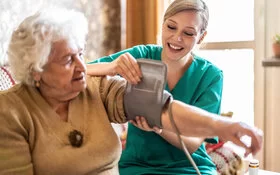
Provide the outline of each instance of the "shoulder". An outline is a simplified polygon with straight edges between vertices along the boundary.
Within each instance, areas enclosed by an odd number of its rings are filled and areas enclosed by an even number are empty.
[[[194,55],[194,60],[195,68],[200,71],[207,73],[207,75],[210,75],[223,76],[223,72],[219,67],[208,60],[197,55]]]
[[[150,53],[161,52],[162,50],[162,46],[154,44],[149,44],[145,45],[138,45],[131,48],[135,51],[137,51],[141,53],[146,53],[144,54]]]
[[[156,52],[160,52],[160,54],[162,50],[162,46],[154,44],[148,44],[146,45],[142,45],[142,48],[149,52],[155,53]]]
[[[100,85],[100,82],[102,78],[102,76],[93,76],[87,75],[86,78],[87,84],[87,88],[90,88],[94,86],[97,87]]]
[[[19,100],[21,100],[20,94],[24,91],[24,85],[20,84],[18,84],[6,90],[0,91],[0,106],[3,107],[1,106],[6,106],[17,105]]]
[[[143,44],[141,45],[137,45],[132,47],[132,48],[142,50],[153,50],[162,49],[162,46],[154,44]]]
[[[125,87],[126,83],[126,80],[123,78],[119,76],[87,76],[87,89],[91,91],[98,91],[102,94],[104,90],[109,90],[115,87]]]
[[[116,53],[114,53],[108,56],[103,57],[91,62],[88,63],[92,64],[90,63],[105,62],[110,62],[116,59],[120,56],[125,53],[130,53],[135,59],[142,58],[159,59],[161,54],[162,48],[161,46],[152,44],[149,44],[145,45],[137,45],[130,48],[125,49],[120,51]]]
[[[147,44],[145,45],[138,45],[139,48],[142,48],[148,50],[154,50],[154,51],[158,50],[162,50],[162,46],[154,44]]]
[[[7,129],[9,128],[17,131],[26,133],[26,130],[28,130],[30,122],[30,108],[29,110],[26,104],[25,97],[21,95],[26,90],[24,85],[20,84],[18,84],[7,90],[3,91],[0,92],[0,121],[1,125]]]
[[[126,81],[125,79],[121,77],[116,75],[117,76],[111,76],[107,75],[101,76],[93,76],[87,75],[87,85],[92,85],[97,87],[101,85],[102,83],[106,81],[107,82],[123,83],[127,82]]]

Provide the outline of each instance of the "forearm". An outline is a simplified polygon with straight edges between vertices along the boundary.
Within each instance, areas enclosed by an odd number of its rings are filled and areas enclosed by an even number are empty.
[[[195,152],[200,146],[203,143],[204,139],[205,138],[193,137],[189,137],[181,136],[182,139],[187,148],[190,153],[191,154]],[[163,129],[162,133],[159,135],[163,138],[168,142],[174,146],[180,149],[182,149],[182,147],[179,141],[177,134],[164,129]]]
[[[172,110],[171,108],[172,113],[175,123],[179,130],[181,134],[185,136],[204,137],[212,137],[217,136],[215,131],[217,123],[216,119],[217,115],[210,113],[206,111],[193,106],[191,106],[176,100],[173,100],[172,105]],[[172,125],[168,112],[169,111],[165,109],[161,117],[163,128],[170,131],[175,132],[175,130]]]
[[[90,75],[98,76],[109,75],[114,75],[113,69],[112,68],[112,64],[108,63],[96,63],[94,64],[87,64],[87,74]]]

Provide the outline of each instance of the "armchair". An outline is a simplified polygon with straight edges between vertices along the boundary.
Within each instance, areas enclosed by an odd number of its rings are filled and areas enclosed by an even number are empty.
[[[0,69],[0,91],[5,90],[11,87],[15,84],[15,82],[11,75],[9,68],[6,66],[1,66]]]

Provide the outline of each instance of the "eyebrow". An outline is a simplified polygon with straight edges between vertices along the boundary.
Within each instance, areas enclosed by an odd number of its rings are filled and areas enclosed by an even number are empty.
[[[71,55],[76,54],[72,52],[71,53],[71,49],[70,51],[62,54],[61,58],[64,58]],[[78,53],[84,50],[84,48],[79,48],[78,51]]]
[[[187,27],[183,27],[186,28],[191,29],[195,31],[197,30],[195,28],[190,26],[185,26]],[[167,19],[167,21],[170,21],[177,24],[177,22],[171,19]]]

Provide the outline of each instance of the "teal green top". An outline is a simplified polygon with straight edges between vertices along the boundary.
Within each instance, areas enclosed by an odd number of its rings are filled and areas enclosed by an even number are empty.
[[[131,124],[129,124],[126,148],[123,152],[119,164],[120,175],[140,175],[155,174],[174,175],[197,174],[187,158],[183,151],[175,147],[153,132],[147,132],[137,128]],[[167,84],[166,89],[172,94],[174,99],[179,100],[187,104],[193,105],[214,113],[219,113],[221,101],[223,81],[223,74],[221,70],[208,61],[195,55],[193,62],[176,85],[174,89],[171,92]],[[128,52],[136,58],[144,58],[156,60],[161,60],[162,47],[155,45],[139,45],[97,60],[90,63],[99,62],[110,62],[116,59],[120,55],[126,52]],[[196,163],[201,173],[210,175],[217,174],[215,166],[205,149],[205,145],[203,144],[192,154],[192,158]],[[206,142],[217,143],[218,139],[216,137],[211,139],[206,139]]]

